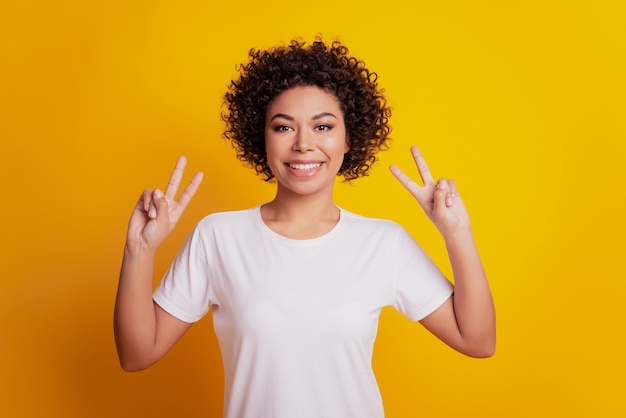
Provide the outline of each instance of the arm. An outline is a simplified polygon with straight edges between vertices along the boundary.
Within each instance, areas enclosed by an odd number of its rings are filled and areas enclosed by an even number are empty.
[[[186,331],[191,325],[175,318],[156,305],[152,299],[152,285],[155,254],[159,246],[174,228],[180,217],[202,181],[202,173],[197,173],[176,202],[174,199],[183,174],[186,161],[184,157],[180,157],[168,184],[165,195],[159,190],[145,190],[133,211],[129,223],[114,312],[114,333],[119,358],[123,369],[129,371],[145,369],[160,359]]]
[[[454,294],[436,310],[420,321],[429,331],[456,350],[472,357],[488,357],[494,354],[495,346],[495,311],[490,289],[472,233],[468,214],[452,180],[440,179],[436,184],[418,148],[413,146],[411,150],[424,185],[419,186],[398,168],[392,165],[391,170],[394,175],[416,199],[427,215],[443,236],[452,268],[455,284]]]

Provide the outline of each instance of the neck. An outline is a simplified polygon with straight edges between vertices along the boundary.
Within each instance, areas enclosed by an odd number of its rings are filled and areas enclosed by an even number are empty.
[[[328,193],[308,195],[300,195],[283,191],[279,187],[275,199],[261,207],[261,216],[266,225],[275,232],[286,237],[294,239],[311,239],[324,235],[334,228],[339,220],[340,212],[332,200],[332,191]]]
[[[339,211],[335,205],[332,196],[332,191],[328,193],[309,195],[306,196],[294,194],[284,190],[279,185],[275,198],[270,202],[264,206],[265,213],[273,220],[283,222],[305,223],[327,221],[336,222],[339,215]]]

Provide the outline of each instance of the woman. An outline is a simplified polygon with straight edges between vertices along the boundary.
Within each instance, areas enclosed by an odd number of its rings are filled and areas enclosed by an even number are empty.
[[[151,287],[155,252],[175,225],[203,179],[201,173],[196,174],[179,198],[175,199],[186,162],[181,156],[165,192],[145,190],[130,219],[115,309],[115,335],[120,360],[124,370],[142,370],[160,359],[191,326],[212,308],[213,320],[225,366],[225,417],[383,417],[382,400],[370,365],[380,310],[389,305],[418,322],[451,347],[474,358],[491,356],[495,346],[495,314],[489,287],[471,232],[468,214],[452,180],[434,180],[416,146],[411,150],[424,185],[419,186],[394,165],[390,171],[408,189],[445,239],[456,285],[452,286],[409,235],[394,222],[362,217],[339,208],[333,202],[333,185],[337,174],[352,180],[367,174],[376,154],[388,142],[390,112],[374,75],[338,41],[328,46],[319,39],[310,45],[298,42],[264,51],[252,50],[238,80],[232,82],[226,95],[225,136],[232,142],[240,158],[277,186],[274,200],[247,210],[212,214],[203,219],[188,238],[153,295]]]

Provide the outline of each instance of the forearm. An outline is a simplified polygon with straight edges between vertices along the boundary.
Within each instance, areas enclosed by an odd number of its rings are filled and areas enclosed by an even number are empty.
[[[126,245],[120,276],[114,314],[114,328],[116,344],[121,364],[125,370],[136,370],[149,366],[145,362],[150,362],[151,354],[154,350],[156,342],[156,316],[152,296],[152,288],[154,257],[154,250],[142,249]]]
[[[444,237],[446,244],[452,268],[455,284],[455,289],[453,297],[454,311],[459,331],[464,344],[482,354],[491,355],[495,349],[495,309],[490,289],[471,230],[469,228],[448,237]]]

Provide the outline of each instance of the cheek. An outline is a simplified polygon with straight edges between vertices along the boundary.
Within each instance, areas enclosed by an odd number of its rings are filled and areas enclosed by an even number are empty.
[[[271,133],[266,132],[265,135],[265,139],[264,143],[265,147],[265,152],[268,159],[272,158],[271,157],[275,152],[275,142],[272,137]]]
[[[339,141],[340,145],[339,146],[344,154],[348,152],[350,149],[350,142],[348,137],[345,133],[341,136],[341,140]]]

